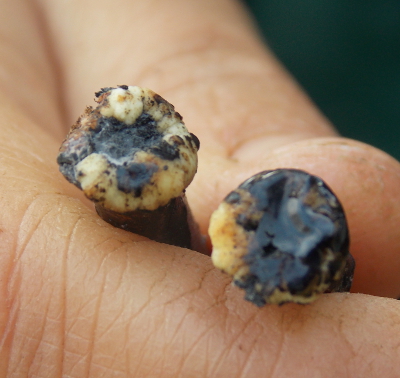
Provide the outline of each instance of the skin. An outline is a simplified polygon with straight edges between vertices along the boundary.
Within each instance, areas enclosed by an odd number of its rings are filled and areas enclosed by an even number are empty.
[[[233,0],[119,1],[56,1],[0,0],[0,48],[0,163],[0,377],[9,377],[319,377],[397,377],[400,370],[400,302],[391,298],[400,296],[400,234],[398,230],[400,207],[400,163],[371,146],[338,137],[334,130],[260,42],[245,11]],[[230,285],[230,278],[213,268],[208,256],[150,241],[145,238],[116,229],[102,221],[78,190],[61,178],[55,160],[59,146],[70,125],[99,88],[119,84],[132,84],[152,88],[176,106],[188,127],[201,141],[199,172],[188,191],[189,203],[204,233],[210,215],[222,198],[244,179],[261,170],[287,166],[304,169],[320,176],[334,189],[347,211],[352,241],[351,250],[357,262],[353,294],[328,294],[309,306],[289,305],[258,308],[242,300],[243,293]]]

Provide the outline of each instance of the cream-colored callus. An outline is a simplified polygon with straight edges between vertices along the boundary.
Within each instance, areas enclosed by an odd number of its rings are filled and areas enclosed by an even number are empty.
[[[209,230],[209,235],[211,239],[213,248],[211,258],[214,265],[217,268],[232,276],[242,267],[245,265],[242,258],[247,252],[248,237],[242,228],[235,222],[234,211],[231,205],[224,202],[222,202],[215,212],[211,215]]]
[[[81,161],[76,167],[76,172],[77,180],[86,196],[108,209],[119,212],[124,212],[133,211],[137,209],[146,210],[154,210],[161,206],[166,205],[171,199],[180,195],[190,182],[187,181],[188,177],[183,168],[184,163],[180,164],[175,162],[168,162],[143,151],[136,154],[134,163],[143,163],[151,165],[155,164],[162,167],[153,174],[150,180],[143,188],[140,196],[136,196],[132,193],[126,193],[118,189],[117,171],[117,167],[108,160],[103,154],[93,153]]]
[[[241,214],[247,212],[251,212],[253,217],[256,221],[260,219],[261,213],[254,209],[254,198],[246,191],[239,189],[235,192],[240,195],[241,200],[237,203],[233,204],[223,201],[217,209],[212,215],[210,220],[209,233],[213,247],[211,258],[214,266],[232,276],[236,279],[239,279],[248,273],[249,269],[243,258],[248,252],[248,243],[252,235],[236,222],[237,217]]]
[[[127,212],[137,210],[153,210],[165,205],[173,198],[179,196],[192,180],[197,170],[197,148],[190,134],[183,123],[181,117],[174,111],[174,107],[151,90],[132,86],[127,89],[119,88],[112,89],[100,96],[98,109],[103,117],[113,117],[133,128],[136,119],[143,113],[149,114],[156,122],[157,130],[162,138],[160,140],[168,143],[179,151],[179,157],[171,160],[163,158],[151,152],[151,148],[158,145],[137,152],[127,160],[123,158],[119,161],[96,151],[78,163],[75,169],[77,179],[86,196],[110,210],[121,212]],[[123,163],[136,164],[148,164],[150,168],[157,166],[148,182],[141,188],[139,197],[137,193],[127,193],[118,189],[117,170]]]
[[[92,153],[78,164],[75,169],[77,178],[83,191],[88,198],[96,202],[103,204],[112,202],[114,208],[123,208],[126,200],[126,194],[117,189],[117,178],[115,166],[112,166],[106,156],[96,153]]]
[[[129,86],[128,89],[118,88],[111,89],[105,96],[101,97],[100,104],[100,113],[105,117],[113,117],[128,125],[132,125],[140,115],[144,112],[152,116],[157,123],[157,129],[164,134],[189,134],[180,117],[176,115],[175,108],[153,91],[149,89],[136,86]]]
[[[131,86],[126,90],[122,88],[117,88],[110,90],[100,108],[100,113],[105,117],[113,117],[128,125],[132,125],[143,112],[143,104],[144,92],[142,88],[135,86]]]

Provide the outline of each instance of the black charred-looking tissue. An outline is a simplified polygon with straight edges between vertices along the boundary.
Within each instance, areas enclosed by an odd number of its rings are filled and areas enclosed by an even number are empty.
[[[282,304],[288,302],[307,303],[315,299],[315,295],[322,292],[350,290],[354,266],[354,261],[349,253],[349,235],[344,210],[339,201],[332,191],[320,178],[297,169],[277,169],[279,170],[262,172],[246,181],[235,191],[226,197],[225,201],[234,205],[240,203],[241,193],[249,192],[254,201],[248,211],[238,215],[236,221],[249,235],[247,253],[243,258],[248,268],[248,273],[243,276],[235,276],[234,281],[236,285],[245,290],[246,294],[245,298],[258,306],[262,306],[268,303]]]

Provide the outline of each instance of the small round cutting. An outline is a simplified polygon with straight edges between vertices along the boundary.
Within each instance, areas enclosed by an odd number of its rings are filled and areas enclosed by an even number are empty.
[[[261,172],[247,180],[227,196],[211,217],[209,232],[213,246],[212,259],[215,266],[233,277],[234,283],[246,292],[245,298],[258,306],[291,302],[305,304],[314,301],[321,293],[333,291],[348,291],[351,285],[354,268],[354,261],[348,251],[349,239],[346,218],[340,202],[328,186],[319,178],[300,170],[292,169],[277,169],[279,170]]]
[[[122,85],[116,88],[104,88],[96,93],[97,108],[87,107],[84,113],[72,127],[61,147],[58,159],[61,173],[72,183],[81,188],[87,197],[105,209],[123,213],[138,210],[154,210],[169,203],[171,199],[178,197],[191,182],[197,170],[197,153],[199,146],[198,139],[186,129],[181,116],[175,111],[173,106],[153,91],[135,86]]]

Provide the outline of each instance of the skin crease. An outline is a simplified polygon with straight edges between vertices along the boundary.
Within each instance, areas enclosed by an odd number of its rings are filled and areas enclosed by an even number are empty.
[[[398,229],[400,170],[398,162],[372,147],[335,136],[335,132],[257,39],[246,13],[236,2],[226,0],[122,1],[118,2],[73,0],[66,2],[0,1],[3,20],[0,26],[0,114],[0,311],[0,377],[322,377],[397,377],[400,370],[400,302],[389,298],[400,295],[399,260],[396,254],[400,247]],[[79,192],[59,175],[55,160],[62,136],[101,86],[129,84],[151,87],[174,104],[189,128],[201,141],[199,172],[188,191],[189,203],[204,232],[209,216],[229,190],[257,171],[286,166],[305,169],[322,177],[336,191],[347,212],[352,240],[351,249],[357,261],[354,291],[365,294],[326,294],[310,306],[269,306],[259,309],[242,299],[243,293],[230,284],[230,279],[212,267],[209,257],[167,245],[162,245],[114,228],[98,218]]]

